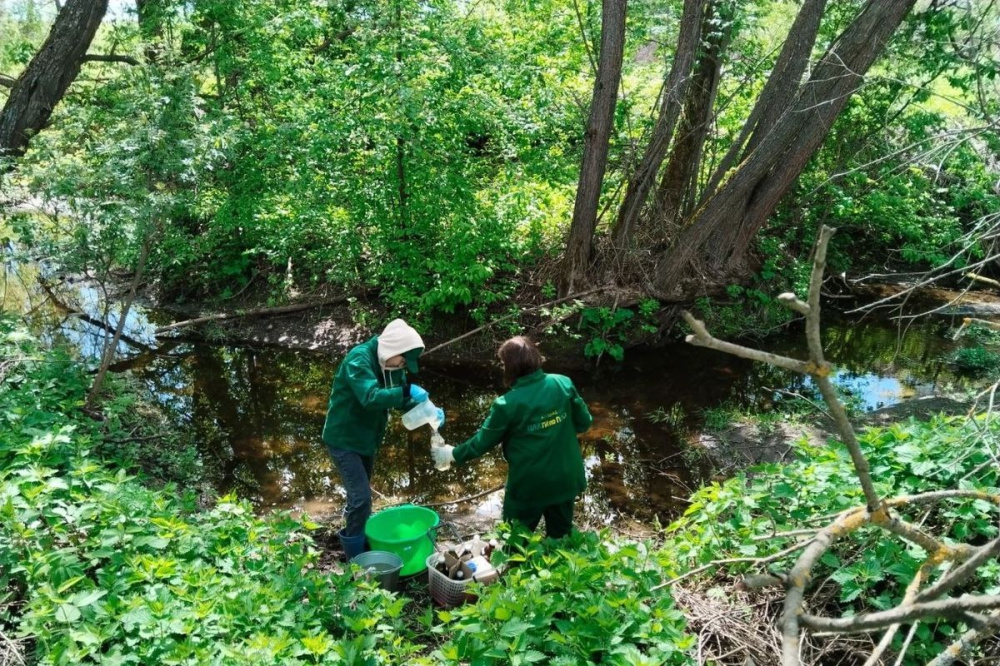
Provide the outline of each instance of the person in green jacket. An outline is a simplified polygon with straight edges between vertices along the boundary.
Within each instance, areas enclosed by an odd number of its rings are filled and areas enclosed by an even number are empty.
[[[583,459],[577,436],[590,428],[593,418],[569,377],[545,373],[541,368],[543,359],[538,349],[529,339],[518,336],[504,342],[497,353],[503,365],[505,383],[511,389],[495,400],[484,423],[473,437],[456,447],[442,446],[431,449],[436,463],[442,465],[453,462],[463,463],[478,457],[500,444],[508,464],[508,474],[502,515],[504,520],[520,523],[533,532],[544,515],[547,537],[558,538],[568,535],[572,529],[574,500],[586,487]]]
[[[351,349],[338,367],[332,385],[322,437],[339,472],[347,495],[345,509],[345,526],[338,534],[349,558],[364,551],[364,526],[371,512],[371,481],[375,455],[383,440],[390,409],[406,410],[428,399],[427,391],[410,381],[409,374],[418,373],[418,359],[425,346],[418,333],[401,319],[396,319],[387,325],[381,334]],[[439,409],[439,421],[443,426],[444,414]]]

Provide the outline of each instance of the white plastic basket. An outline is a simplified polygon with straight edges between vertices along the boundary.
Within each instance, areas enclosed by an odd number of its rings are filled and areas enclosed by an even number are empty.
[[[444,559],[442,554],[434,552],[426,560],[430,593],[433,599],[440,605],[446,608],[450,608],[461,605],[467,601],[473,600],[477,597],[466,589],[473,580],[453,580],[435,568],[437,563]]]

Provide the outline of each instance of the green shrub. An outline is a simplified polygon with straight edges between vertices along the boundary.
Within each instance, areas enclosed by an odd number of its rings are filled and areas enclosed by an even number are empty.
[[[518,664],[543,663],[555,666],[594,663],[620,665],[693,664],[687,652],[695,638],[685,632],[685,618],[675,606],[667,588],[652,593],[650,589],[663,581],[664,564],[648,543],[614,544],[609,533],[578,533],[559,543],[544,543],[538,534],[509,558],[511,566],[501,584],[482,587],[478,603],[437,613],[442,623],[435,631],[452,636],[435,655],[449,662],[485,664]]]
[[[959,349],[949,358],[959,373],[971,375],[982,375],[1000,368],[1000,354],[988,350],[979,346]]]
[[[675,563],[677,575],[718,559],[764,557],[795,544],[794,537],[773,536],[808,526],[820,527],[831,521],[830,515],[865,503],[846,448],[838,444],[818,448],[798,443],[799,459],[787,465],[767,464],[753,467],[722,483],[713,483],[695,493],[685,514],[670,527],[663,557]],[[910,423],[865,432],[859,437],[879,493],[887,497],[951,488],[976,488],[996,493],[1000,478],[989,451],[997,449],[1000,427],[993,421],[940,417],[928,423]],[[867,527],[829,549],[813,572],[814,581],[830,579],[839,589],[833,613],[881,610],[896,605],[923,559],[923,550]],[[982,500],[947,500],[928,513],[922,527],[948,540],[981,543],[998,535],[997,507]],[[914,663],[923,663],[943,649],[962,625],[943,621],[919,624],[918,639],[908,652]],[[990,566],[981,568],[975,588],[993,594],[1000,590],[1000,567]],[[781,558],[770,565],[776,571],[787,571],[799,552]],[[737,563],[726,566],[727,576],[748,572],[753,565]],[[914,522],[924,516],[910,515]]]
[[[311,526],[281,514],[267,519],[255,517],[249,504],[224,497],[212,511],[199,511],[194,494],[169,486],[159,490],[147,488],[122,469],[112,470],[91,454],[104,432],[78,410],[90,379],[81,368],[60,352],[44,352],[26,335],[0,319],[0,442],[0,631],[33,638],[34,656],[38,664],[216,664],[403,663],[420,647],[410,640],[401,616],[406,600],[353,581],[349,575],[318,572],[317,556],[307,532]]]

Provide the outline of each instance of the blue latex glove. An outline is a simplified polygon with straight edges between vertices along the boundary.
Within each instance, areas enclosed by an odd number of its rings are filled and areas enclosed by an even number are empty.
[[[445,420],[445,413],[442,408],[438,408],[437,411],[438,420],[439,424],[438,425],[438,429],[444,428]]]
[[[426,401],[428,399],[429,395],[427,391],[421,387],[415,384],[410,384],[410,397],[414,402],[419,403]]]

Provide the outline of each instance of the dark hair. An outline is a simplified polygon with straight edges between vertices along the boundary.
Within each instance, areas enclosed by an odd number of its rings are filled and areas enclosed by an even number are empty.
[[[505,385],[510,386],[518,379],[534,372],[540,368],[544,359],[536,346],[530,339],[520,336],[516,336],[502,343],[498,351],[498,356],[503,365]]]

